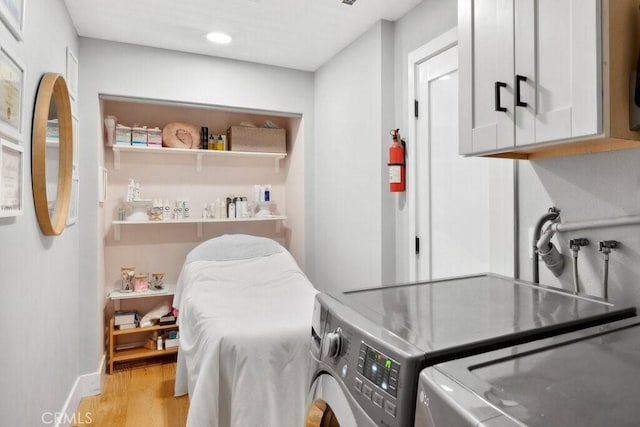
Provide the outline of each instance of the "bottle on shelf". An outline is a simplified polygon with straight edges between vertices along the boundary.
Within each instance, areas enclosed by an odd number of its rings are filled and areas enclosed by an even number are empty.
[[[208,149],[208,127],[201,127],[201,149]]]
[[[134,180],[130,179],[128,184],[126,197],[126,201],[129,202],[133,201],[135,196],[135,187],[136,185]]]
[[[221,219],[226,218],[226,208],[224,202],[219,198],[217,198],[215,204],[215,208],[214,217],[217,219]]]
[[[245,218],[249,217],[249,213],[247,197],[241,197],[239,203],[240,208],[239,208],[237,217],[244,218]]]
[[[236,218],[236,207],[234,202],[232,201],[228,203],[228,218]]]

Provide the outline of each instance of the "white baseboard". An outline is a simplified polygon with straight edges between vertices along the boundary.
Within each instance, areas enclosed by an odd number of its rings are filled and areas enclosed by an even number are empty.
[[[88,374],[81,375],[77,377],[60,413],[56,414],[55,421],[55,427],[68,427],[72,424],[90,424],[92,421],[92,414],[88,413],[75,415],[82,398],[100,394],[102,390],[102,375],[105,371],[106,359],[106,355],[103,355],[98,371]]]

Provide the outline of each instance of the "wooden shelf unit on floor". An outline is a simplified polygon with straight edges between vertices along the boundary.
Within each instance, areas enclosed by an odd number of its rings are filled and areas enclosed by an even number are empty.
[[[114,363],[163,356],[177,353],[178,347],[160,350],[137,347],[120,350],[115,349],[117,341],[116,337],[125,335],[150,333],[154,331],[177,330],[178,326],[176,324],[166,325],[159,325],[141,328],[141,327],[123,330],[115,329],[114,322],[113,317],[110,321],[109,332],[109,374],[113,373],[113,367]]]
[[[178,353],[178,347],[161,350],[149,349],[139,346],[120,350],[116,350],[117,341],[117,337],[135,334],[144,334],[148,335],[155,331],[178,330],[177,324],[165,325],[158,325],[141,328],[140,327],[120,330],[115,328],[113,316],[109,323],[108,349],[109,353],[109,366],[108,371],[110,375],[113,371],[114,363],[159,357]],[[119,311],[121,300],[129,300],[139,298],[166,297],[174,295],[176,284],[165,284],[163,290],[150,290],[142,292],[123,292],[116,290],[110,292],[109,297],[114,303],[114,309]]]

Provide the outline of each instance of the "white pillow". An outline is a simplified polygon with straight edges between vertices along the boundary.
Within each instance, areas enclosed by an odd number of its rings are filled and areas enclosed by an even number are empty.
[[[171,307],[169,303],[165,302],[146,313],[140,321],[140,327],[145,327],[153,325],[153,319],[158,319],[171,311]]]
[[[268,256],[282,251],[281,246],[273,240],[264,237],[260,237],[242,234],[229,234],[214,238],[202,243],[189,252],[186,259],[187,263],[195,261],[221,261],[245,259]]]

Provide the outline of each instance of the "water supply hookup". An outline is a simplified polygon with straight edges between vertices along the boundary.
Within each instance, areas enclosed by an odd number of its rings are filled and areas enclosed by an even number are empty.
[[[608,240],[604,241],[599,241],[599,251],[603,253],[603,260],[604,264],[603,269],[602,292],[602,297],[605,301],[609,299],[608,294],[608,281],[609,259],[609,255],[613,249],[616,249],[618,245],[618,242],[614,240]]]
[[[533,283],[539,283],[539,255],[556,277],[561,274],[564,266],[564,260],[562,256],[555,247],[551,241],[551,239],[555,233],[556,228],[552,226],[560,220],[560,210],[555,207],[551,207],[546,214],[541,217],[537,222],[534,228],[533,243],[532,279]],[[542,229],[547,222],[551,222],[543,234]]]
[[[577,238],[569,240],[569,246],[572,253],[573,263],[573,273],[574,291],[576,295],[580,293],[579,279],[578,272],[578,254],[582,246],[589,246],[589,240],[585,238]]]

